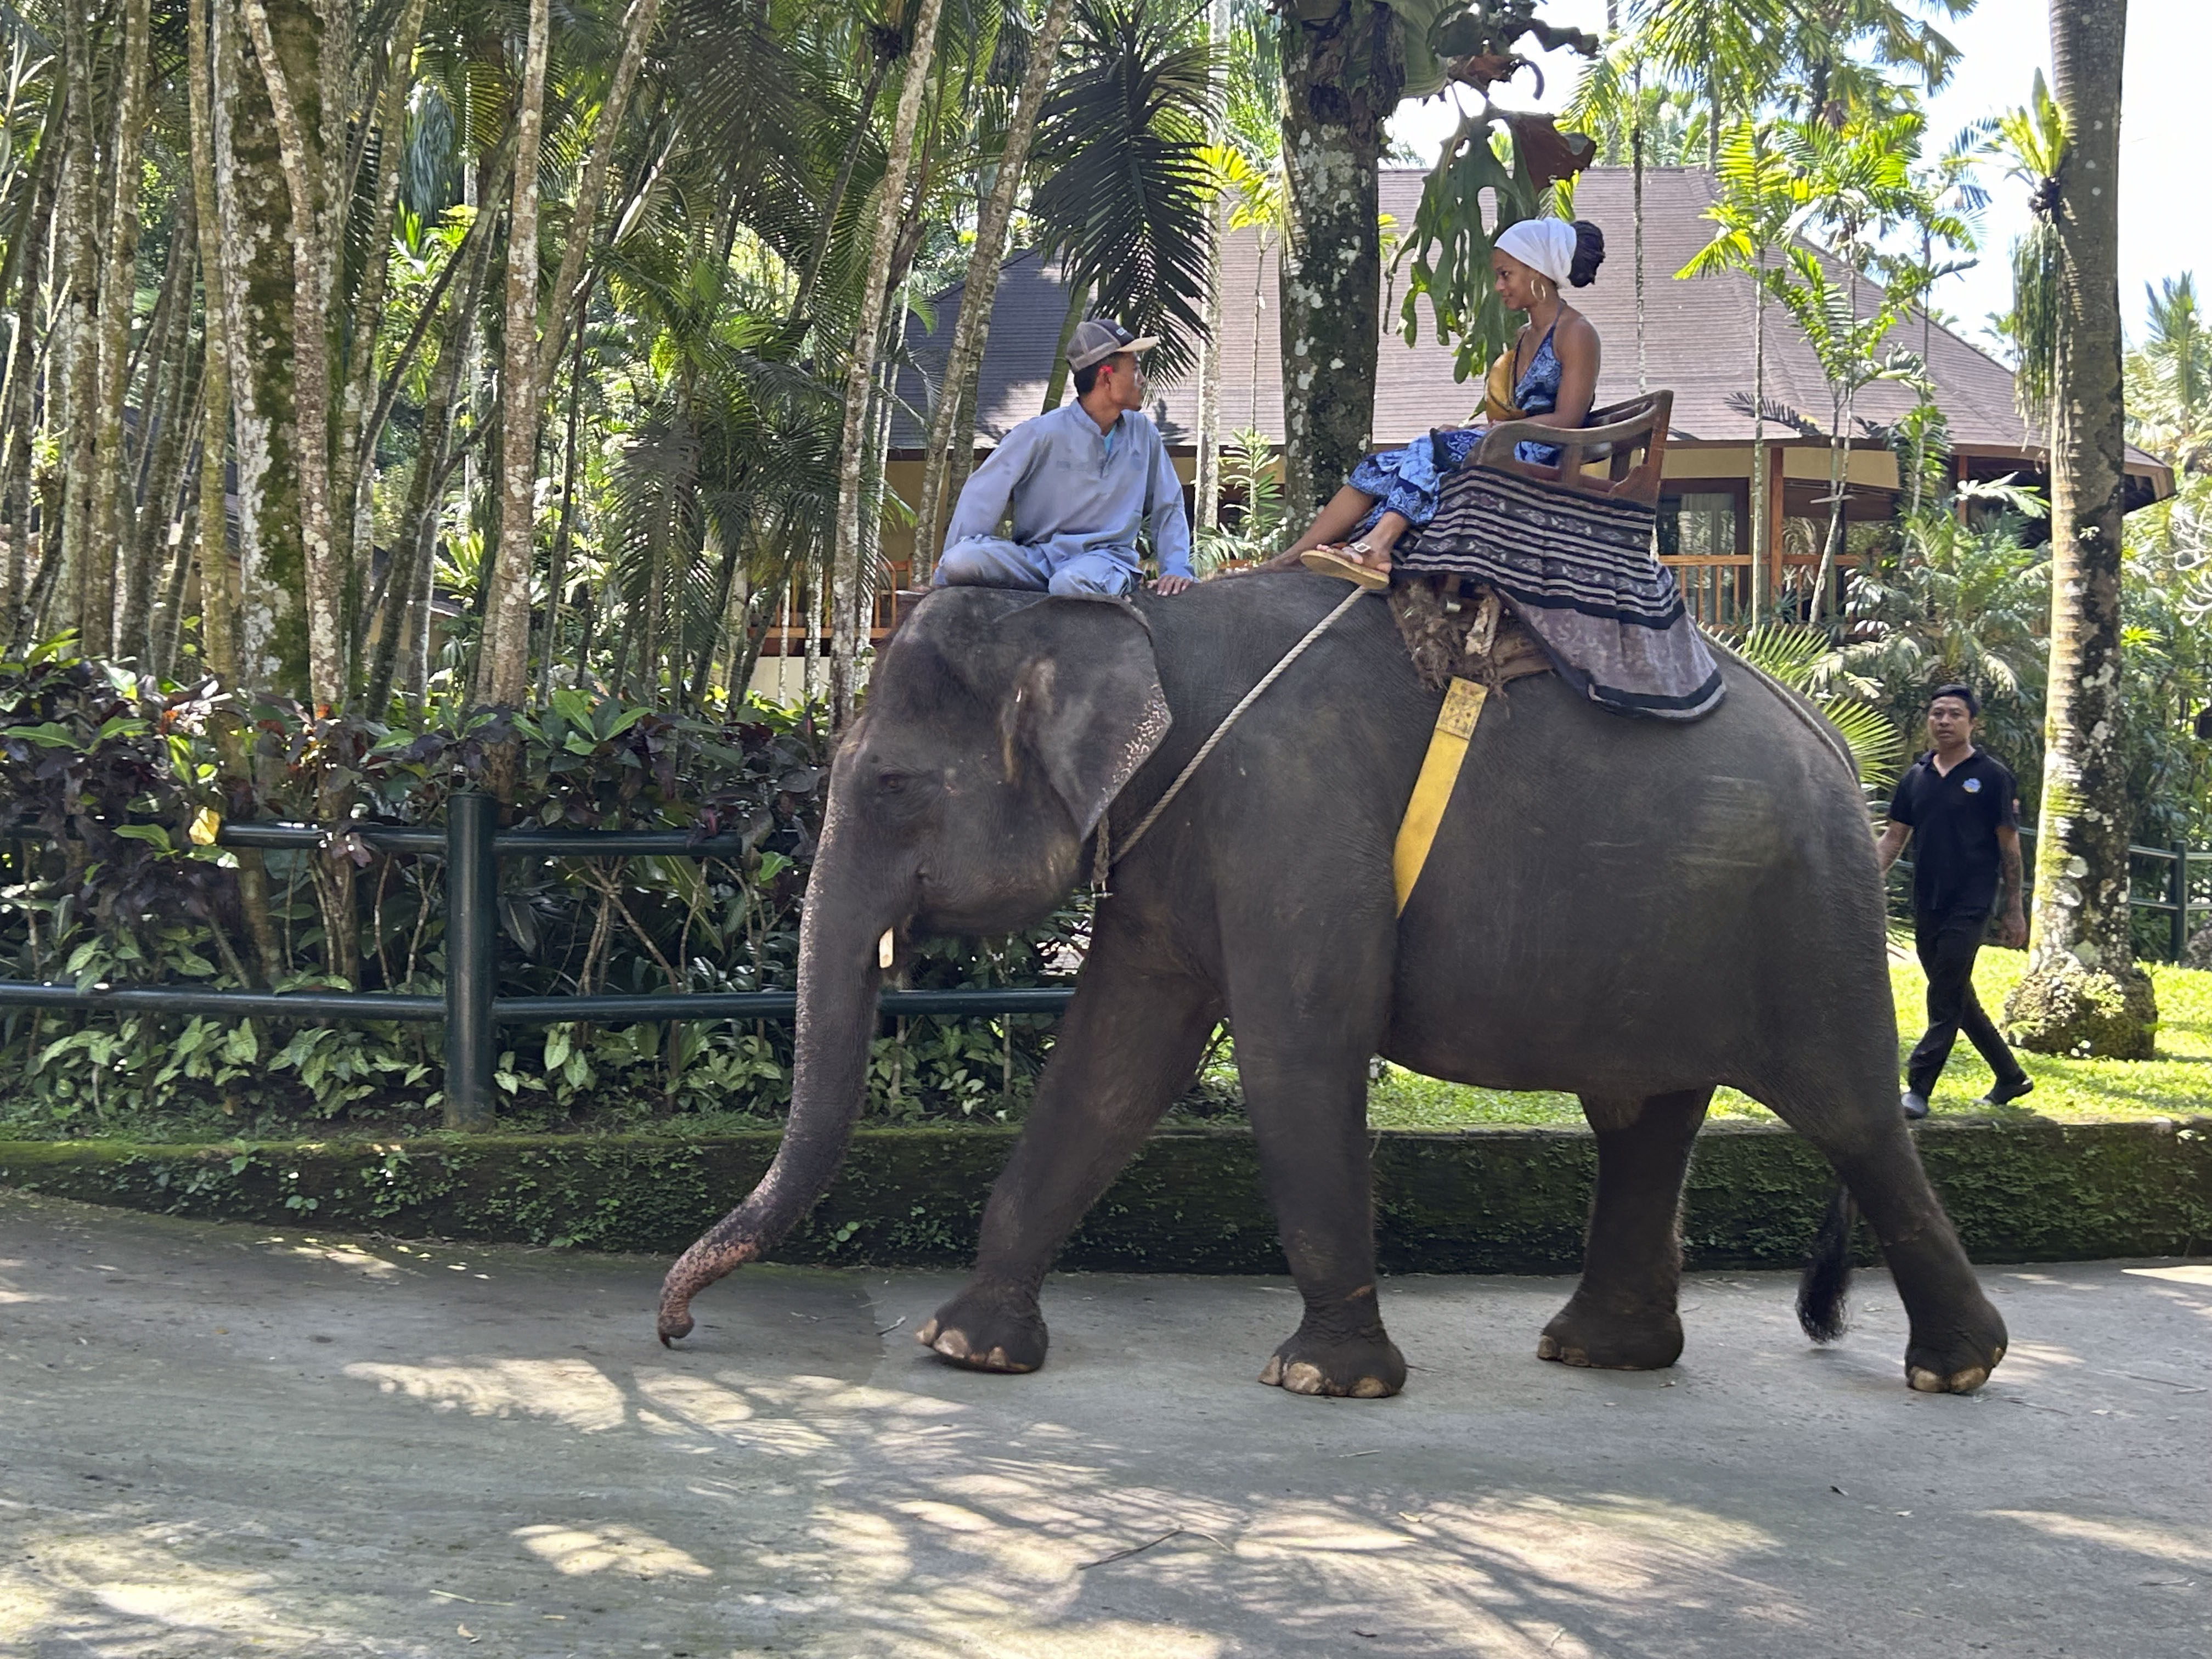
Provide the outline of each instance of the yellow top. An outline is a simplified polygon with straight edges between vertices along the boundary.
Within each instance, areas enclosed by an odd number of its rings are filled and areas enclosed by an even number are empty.
[[[1486,377],[1482,413],[1493,423],[1520,418],[1523,412],[1514,404],[1514,356],[1509,349],[1498,356],[1491,367]]]

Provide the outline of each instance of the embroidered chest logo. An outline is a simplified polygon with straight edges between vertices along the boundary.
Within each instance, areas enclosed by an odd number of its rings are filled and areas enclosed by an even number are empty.
[[[1978,778],[1969,778],[1962,781],[1962,789],[1968,793],[1978,793],[1982,787],[1982,781]]]

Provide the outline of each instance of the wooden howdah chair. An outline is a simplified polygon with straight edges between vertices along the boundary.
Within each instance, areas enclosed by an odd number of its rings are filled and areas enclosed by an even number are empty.
[[[1656,509],[1671,409],[1672,392],[1663,390],[1591,410],[1582,428],[1568,428],[1526,419],[1503,422],[1490,428],[1468,463],[1583,494]],[[1561,462],[1549,466],[1516,459],[1514,447],[1526,440],[1560,448]],[[1589,470],[1601,461],[1608,464],[1601,474]]]

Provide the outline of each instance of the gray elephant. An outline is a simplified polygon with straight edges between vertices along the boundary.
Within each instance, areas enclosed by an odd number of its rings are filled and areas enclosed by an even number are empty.
[[[1680,1355],[1678,1205],[1692,1142],[1717,1085],[1760,1100],[1823,1152],[1874,1227],[1910,1316],[1907,1379],[1923,1391],[1972,1391],[2003,1356],[2007,1338],[1927,1180],[1898,1112],[1881,890],[1864,806],[1832,735],[1803,705],[1739,663],[1717,713],[1681,727],[1602,713],[1550,674],[1517,682],[1484,714],[1418,888],[1397,915],[1391,849],[1441,704],[1414,672],[1382,598],[1362,599],[1249,708],[1113,875],[1078,987],[1022,1134],[988,1202],[975,1277],[920,1333],[945,1358],[992,1372],[1036,1370],[1048,1350],[1038,1293],[1057,1250],[1193,1077],[1211,1031],[1226,1017],[1267,1185],[1305,1312],[1260,1378],[1301,1394],[1375,1397],[1398,1392],[1406,1370],[1377,1307],[1364,1097],[1370,1056],[1468,1085],[1577,1093],[1595,1133],[1600,1164],[1581,1285],[1540,1338],[1539,1354],[1574,1364],[1665,1367]],[[1090,836],[1107,817],[1119,844],[1230,710],[1346,592],[1328,579],[1288,572],[1211,583],[1173,599],[1109,600],[945,589],[921,604],[880,658],[866,711],[839,746],[803,921],[795,1092],[781,1149],[757,1189],[688,1250],[666,1276],[658,1326],[664,1340],[688,1334],[696,1292],[774,1246],[834,1178],[860,1105],[884,934],[1000,933],[1035,924],[1091,872]],[[1817,1333],[1838,1320],[1847,1226],[1832,1226],[1801,1310]]]

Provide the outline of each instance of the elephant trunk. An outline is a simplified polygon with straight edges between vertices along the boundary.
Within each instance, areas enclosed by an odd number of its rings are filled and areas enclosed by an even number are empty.
[[[809,884],[801,927],[794,1087],[787,1128],[771,1167],[751,1194],[684,1252],[665,1278],[657,1323],[664,1345],[689,1334],[694,1327],[688,1304],[701,1290],[773,1248],[809,1211],[838,1172],[865,1097],[865,1079],[881,975],[876,945],[884,928],[898,921],[893,906],[866,897],[857,901],[839,873],[847,862],[835,854],[829,825]]]

